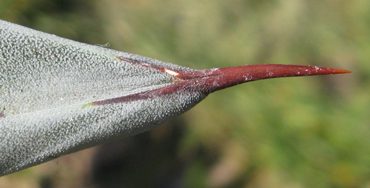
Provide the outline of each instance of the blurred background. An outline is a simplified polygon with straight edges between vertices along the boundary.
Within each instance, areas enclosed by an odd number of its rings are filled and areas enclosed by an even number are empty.
[[[0,0],[0,19],[8,21],[67,38],[86,43],[105,46],[113,49],[142,55],[168,62],[197,69],[203,69],[250,64],[287,64],[314,65],[351,70],[353,74],[275,79],[248,83],[214,93],[190,111],[149,132],[61,157],[53,161],[0,178],[0,188],[18,188],[151,187],[185,187],[276,188],[333,187],[370,188],[370,4],[369,0],[316,0],[312,1],[298,0],[203,0],[98,0]]]

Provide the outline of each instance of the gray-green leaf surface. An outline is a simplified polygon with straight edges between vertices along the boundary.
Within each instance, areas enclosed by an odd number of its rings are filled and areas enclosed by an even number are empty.
[[[30,29],[0,20],[0,155],[0,176],[14,172],[46,161],[64,154],[80,150],[116,138],[139,133],[149,129],[170,117],[183,112],[205,97],[203,93],[185,93],[168,95],[165,102],[159,98],[145,101],[139,100],[123,103],[116,103],[105,105],[91,105],[91,102],[130,95],[164,87],[173,81],[174,77],[157,69],[149,69],[144,66],[125,61],[122,57],[149,63],[154,66],[171,68],[186,71],[190,69],[135,55],[116,51],[92,45],[88,45]]]

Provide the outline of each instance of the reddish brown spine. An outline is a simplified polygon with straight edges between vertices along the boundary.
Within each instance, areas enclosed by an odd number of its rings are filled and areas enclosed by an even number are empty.
[[[337,69],[326,68],[314,66],[286,65],[274,64],[264,64],[260,65],[249,65],[234,67],[212,69],[189,72],[179,72],[179,70],[171,70],[163,68],[157,68],[157,69],[168,73],[175,77],[174,81],[171,85],[161,88],[131,95],[100,101],[93,102],[92,105],[103,105],[113,103],[119,103],[144,99],[148,99],[186,90],[194,92],[202,92],[205,94],[246,82],[257,80],[282,77],[305,76],[318,75],[337,74],[350,73],[350,71]]]

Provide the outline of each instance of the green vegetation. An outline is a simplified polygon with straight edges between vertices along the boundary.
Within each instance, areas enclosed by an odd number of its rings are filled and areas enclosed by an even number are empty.
[[[370,1],[363,0],[351,1],[329,1],[277,0],[273,1],[239,0],[228,1],[216,0],[211,1],[181,0],[176,1],[134,0],[67,1],[55,0],[38,0],[34,1],[20,0],[0,0],[0,18],[39,30],[86,43],[104,45],[109,44],[109,48],[142,55],[169,62],[198,69],[265,63],[314,65],[351,70],[353,74],[269,80],[248,83],[215,93],[189,112],[149,133],[152,142],[161,153],[152,157],[153,167],[166,169],[176,165],[176,160],[182,161],[183,181],[187,187],[370,187],[370,18]],[[72,158],[90,161],[91,149],[62,158],[58,163],[53,162],[0,178],[0,187],[38,187],[39,181],[46,177],[56,185],[79,187],[93,184],[86,177],[89,172],[76,168]],[[174,150],[158,149],[171,138],[166,137],[176,124],[181,124],[182,133]],[[154,178],[146,171],[151,163],[125,175],[137,176],[132,181],[142,181],[139,185],[145,186],[145,181]],[[136,185],[132,182],[126,185]]]

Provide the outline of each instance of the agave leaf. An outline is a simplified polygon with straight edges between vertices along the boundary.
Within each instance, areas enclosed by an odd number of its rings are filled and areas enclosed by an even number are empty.
[[[84,44],[34,30],[0,20],[0,176],[8,174],[47,161],[65,154],[80,150],[115,139],[136,134],[151,129],[171,117],[182,113],[194,106],[207,96],[211,92],[244,82],[268,78],[325,74],[347,73],[350,71],[308,66],[280,65],[255,65],[205,70],[196,70],[167,63],[157,60],[137,55],[112,50],[97,46]]]

